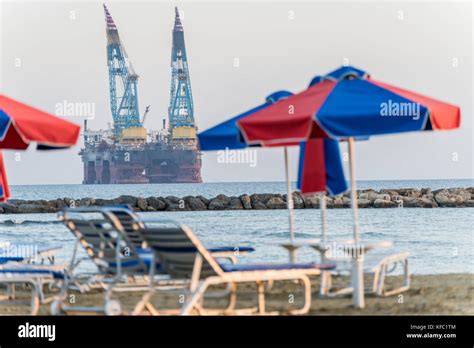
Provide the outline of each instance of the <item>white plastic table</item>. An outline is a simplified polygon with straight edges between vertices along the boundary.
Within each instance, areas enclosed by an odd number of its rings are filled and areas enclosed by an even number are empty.
[[[388,248],[394,245],[391,241],[384,241],[365,243],[361,242],[355,243],[351,241],[333,242],[323,241],[318,242],[310,245],[312,248],[320,252],[322,260],[328,259],[326,252],[335,246],[342,249],[344,251],[346,258],[349,257],[352,259],[351,282],[353,289],[353,306],[357,308],[365,308],[365,303],[364,280],[363,267],[364,255],[373,249]]]
[[[319,239],[308,239],[304,240],[297,240],[280,243],[277,244],[288,250],[289,255],[289,259],[290,263],[296,263],[297,261],[297,253],[300,248],[306,246],[310,246],[315,245],[321,242],[321,240]]]

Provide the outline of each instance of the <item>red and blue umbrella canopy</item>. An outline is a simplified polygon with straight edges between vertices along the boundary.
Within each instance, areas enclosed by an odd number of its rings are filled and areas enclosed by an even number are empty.
[[[66,148],[74,145],[77,141],[80,130],[79,126],[47,113],[2,95],[0,95],[0,149],[18,149],[23,150],[27,148],[31,142],[37,143],[39,149],[54,148]]]
[[[4,201],[8,199],[10,195],[1,149],[11,149],[24,150],[28,148],[29,144],[33,142],[37,144],[37,148],[41,150],[45,150],[65,148],[72,146],[76,143],[79,136],[80,130],[79,126],[5,96],[0,94],[0,201]]]
[[[283,144],[295,144],[311,138],[328,137],[336,139],[357,138],[364,138],[377,135],[416,131],[448,129],[458,128],[460,124],[460,111],[459,107],[372,79],[365,71],[347,66],[338,69],[324,76],[315,78],[308,89],[285,99],[238,121],[237,124],[245,141],[249,144],[258,144],[264,146]]]
[[[308,194],[318,192],[325,192],[326,188],[330,194],[335,195],[345,192],[347,187],[340,158],[338,142],[331,139],[316,139],[307,143],[303,142],[299,144],[300,148],[300,154],[298,180],[297,186],[303,194]],[[266,109],[272,105],[280,102],[294,95],[290,92],[286,91],[278,91],[268,96],[265,103],[249,110],[211,128],[198,134],[199,141],[201,150],[206,151],[229,149],[241,149],[251,146],[244,141],[237,126],[237,122],[255,114],[255,113]],[[254,144],[254,146],[260,146],[260,144]]]

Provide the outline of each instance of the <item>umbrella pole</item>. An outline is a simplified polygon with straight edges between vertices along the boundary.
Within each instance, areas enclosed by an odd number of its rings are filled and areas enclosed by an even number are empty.
[[[353,215],[353,235],[354,243],[357,243],[359,240],[359,223],[358,204],[357,191],[355,177],[355,157],[354,142],[354,138],[350,137],[348,141],[349,147],[349,155],[350,171],[351,193],[351,203]]]
[[[353,306],[356,308],[365,308],[364,284],[363,263],[363,253],[361,256],[357,244],[359,241],[359,222],[358,207],[357,192],[355,178],[355,171],[354,138],[350,137],[348,140],[349,150],[350,173],[351,189],[351,201],[353,216],[353,221],[354,247],[352,258],[352,264],[351,279],[353,290]]]
[[[327,236],[326,213],[326,196],[324,193],[320,195],[320,204],[321,214],[322,232],[322,241],[327,241]]]
[[[287,190],[287,207],[289,215],[290,240],[293,244],[295,238],[294,235],[294,221],[293,200],[291,190],[290,175],[289,170],[288,149],[285,145],[284,149],[285,167],[286,178]]]

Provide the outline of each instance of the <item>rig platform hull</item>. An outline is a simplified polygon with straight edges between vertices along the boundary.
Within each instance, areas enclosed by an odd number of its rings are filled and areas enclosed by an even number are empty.
[[[83,184],[136,184],[159,183],[201,183],[201,156],[198,150],[192,149],[161,149],[157,148],[135,149],[122,149],[106,148],[102,149],[96,148],[83,149],[80,153],[84,166],[84,177]]]

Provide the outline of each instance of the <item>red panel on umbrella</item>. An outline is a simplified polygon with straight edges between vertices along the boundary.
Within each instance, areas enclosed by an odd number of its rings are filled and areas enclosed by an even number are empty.
[[[318,192],[326,192],[326,173],[324,149],[324,139],[309,139],[306,143],[304,154],[303,171],[302,170],[301,191],[302,194],[312,194]]]
[[[274,145],[298,145],[299,142],[308,139],[313,131],[316,134],[324,134],[322,130],[312,129],[320,127],[314,122],[314,116],[334,87],[336,83],[328,80],[315,85],[296,95],[289,97],[238,121],[237,123],[248,145],[257,143],[265,146]]]
[[[420,104],[429,109],[432,128],[436,130],[445,130],[458,128],[460,125],[460,108],[454,105],[443,102],[400,88],[378,81],[370,80],[370,82],[408,99]]]
[[[13,126],[11,124],[7,132],[3,141],[0,141],[0,148],[6,148],[11,149],[24,150],[28,148],[29,142],[24,142],[21,136],[18,132],[16,128]]]
[[[4,140],[0,142],[0,148],[19,149],[25,149],[30,142],[37,142],[41,144],[56,147],[68,147],[75,144],[79,135],[80,127],[72,123],[37,109],[24,104],[2,95],[0,95],[0,109],[12,120]]]

